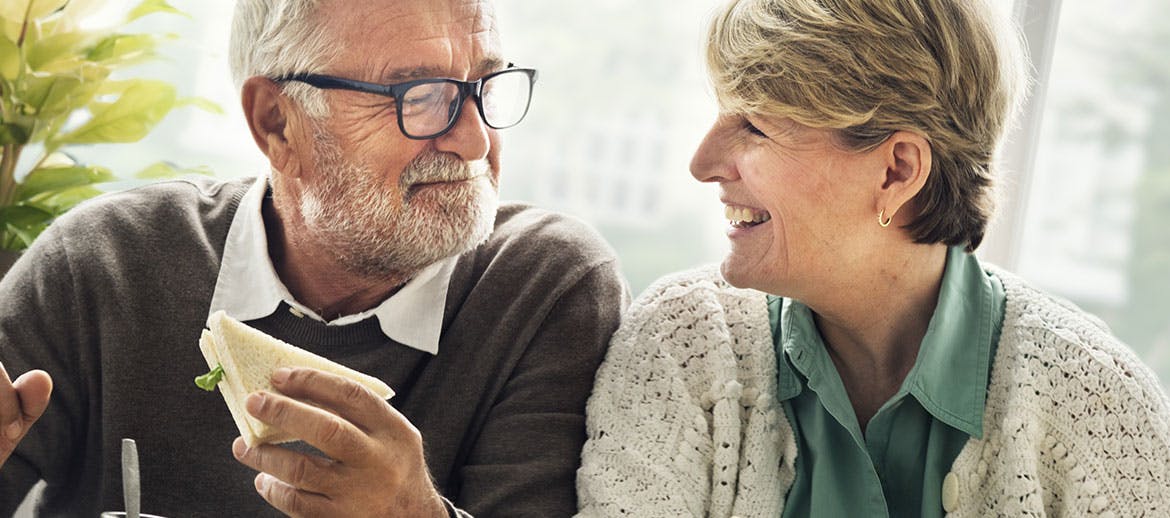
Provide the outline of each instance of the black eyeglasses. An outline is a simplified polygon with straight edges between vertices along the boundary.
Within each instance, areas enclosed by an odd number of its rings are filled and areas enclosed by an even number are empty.
[[[517,125],[527,113],[534,83],[537,77],[537,71],[529,68],[515,68],[510,63],[508,68],[490,74],[471,82],[445,78],[426,78],[388,85],[366,82],[319,74],[294,74],[277,79],[277,81],[297,81],[322,89],[344,89],[395,98],[398,125],[402,133],[409,138],[419,140],[433,139],[445,134],[455,125],[465,100],[470,96],[475,99],[480,117],[490,128],[503,129]]]

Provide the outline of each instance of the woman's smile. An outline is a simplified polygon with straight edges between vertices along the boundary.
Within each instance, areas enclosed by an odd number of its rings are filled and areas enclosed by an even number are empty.
[[[730,239],[747,236],[759,227],[766,226],[772,219],[771,214],[765,210],[731,204],[725,204],[725,217],[729,224],[726,233]]]

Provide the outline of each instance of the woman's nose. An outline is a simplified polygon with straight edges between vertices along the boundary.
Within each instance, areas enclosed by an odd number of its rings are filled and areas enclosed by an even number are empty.
[[[736,179],[738,175],[724,143],[727,137],[726,128],[717,121],[706,134],[693,155],[690,165],[690,172],[695,179],[701,182],[721,182]]]

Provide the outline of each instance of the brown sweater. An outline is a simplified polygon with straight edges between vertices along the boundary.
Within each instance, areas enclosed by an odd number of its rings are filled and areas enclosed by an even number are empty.
[[[257,516],[278,515],[253,490],[254,472],[232,459],[230,444],[238,433],[220,396],[197,389],[191,380],[207,368],[196,344],[207,315],[227,232],[240,199],[252,180],[225,181],[199,180],[170,182],[100,198],[76,208],[46,231],[0,283],[0,359],[13,377],[35,367],[50,372],[56,387],[48,410],[0,471],[0,514],[9,515],[39,477],[49,483],[38,513],[43,516],[96,516],[101,510],[121,510],[120,439],[133,437],[139,445],[144,511],[165,516]],[[285,307],[250,325],[385,381],[398,392],[391,402],[422,432],[429,469],[441,492],[464,512],[479,516],[570,516],[575,510],[574,476],[584,435],[584,407],[596,368],[628,298],[612,251],[594,232],[575,220],[524,205],[505,205],[498,214],[495,231],[486,243],[461,256],[451,278],[437,357],[384,338],[373,319],[337,328],[291,315]]]

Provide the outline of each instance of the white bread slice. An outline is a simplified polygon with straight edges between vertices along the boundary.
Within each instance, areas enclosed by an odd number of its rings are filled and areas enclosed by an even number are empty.
[[[248,394],[261,390],[277,392],[271,386],[270,377],[276,369],[284,367],[309,367],[347,378],[365,387],[379,397],[389,400],[395,392],[382,381],[339,364],[270,336],[227,315],[222,311],[217,311],[208,320],[209,330],[203,330],[199,345],[210,370],[221,364],[224,374],[217,385],[246,444],[251,447],[261,444],[288,442],[297,439],[265,424],[248,414],[243,405]]]

